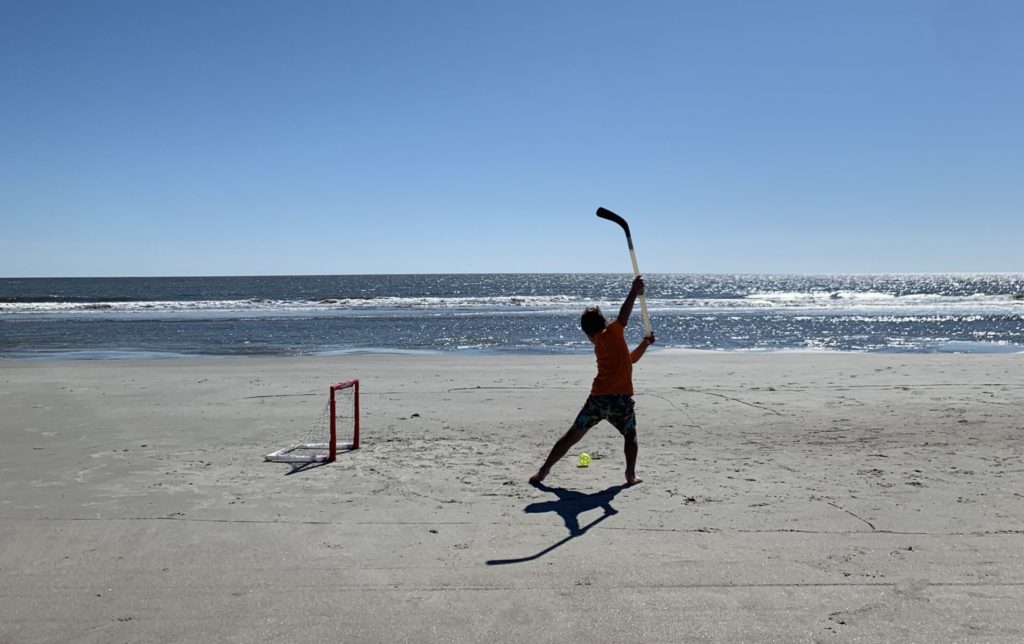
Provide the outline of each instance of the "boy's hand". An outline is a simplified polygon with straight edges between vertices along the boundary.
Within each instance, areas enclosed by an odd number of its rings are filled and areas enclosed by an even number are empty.
[[[632,291],[635,295],[639,295],[644,293],[645,284],[642,276],[638,275],[635,278],[632,284]]]
[[[653,332],[644,336],[641,342],[630,354],[631,363],[636,363],[645,353],[648,347],[654,344],[655,340]]]

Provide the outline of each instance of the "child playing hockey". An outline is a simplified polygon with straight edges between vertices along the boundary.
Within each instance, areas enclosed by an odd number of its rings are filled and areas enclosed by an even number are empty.
[[[529,482],[535,485],[544,480],[553,465],[597,423],[602,420],[610,422],[623,435],[626,466],[625,473],[626,483],[632,485],[642,482],[636,476],[635,469],[638,447],[634,409],[632,378],[632,364],[638,361],[655,339],[653,334],[647,335],[631,353],[625,339],[624,333],[637,296],[643,293],[644,283],[642,277],[636,276],[617,318],[609,324],[598,307],[587,308],[581,316],[581,328],[595,346],[597,369],[589,397],[570,428],[553,446],[545,462]]]

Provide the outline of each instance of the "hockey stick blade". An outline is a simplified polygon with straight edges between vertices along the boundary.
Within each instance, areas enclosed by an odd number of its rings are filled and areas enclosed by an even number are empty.
[[[622,217],[611,211],[603,207],[599,207],[596,212],[598,217],[612,221],[621,226],[625,232],[628,239],[631,236],[628,224]]]

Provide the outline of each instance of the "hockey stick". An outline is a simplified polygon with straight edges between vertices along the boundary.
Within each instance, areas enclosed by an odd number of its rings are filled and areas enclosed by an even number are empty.
[[[607,209],[599,207],[596,213],[598,217],[617,223],[624,230],[635,276],[639,276],[640,274],[628,224],[622,217]],[[639,296],[641,306],[641,310],[645,334],[649,336],[652,332],[647,308],[645,296],[641,293]]]

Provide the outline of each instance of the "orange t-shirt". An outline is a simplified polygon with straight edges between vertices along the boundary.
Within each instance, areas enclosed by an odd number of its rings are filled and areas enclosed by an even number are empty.
[[[633,395],[632,376],[632,359],[624,335],[624,326],[616,319],[601,332],[593,336],[598,372],[593,382],[591,395]]]

